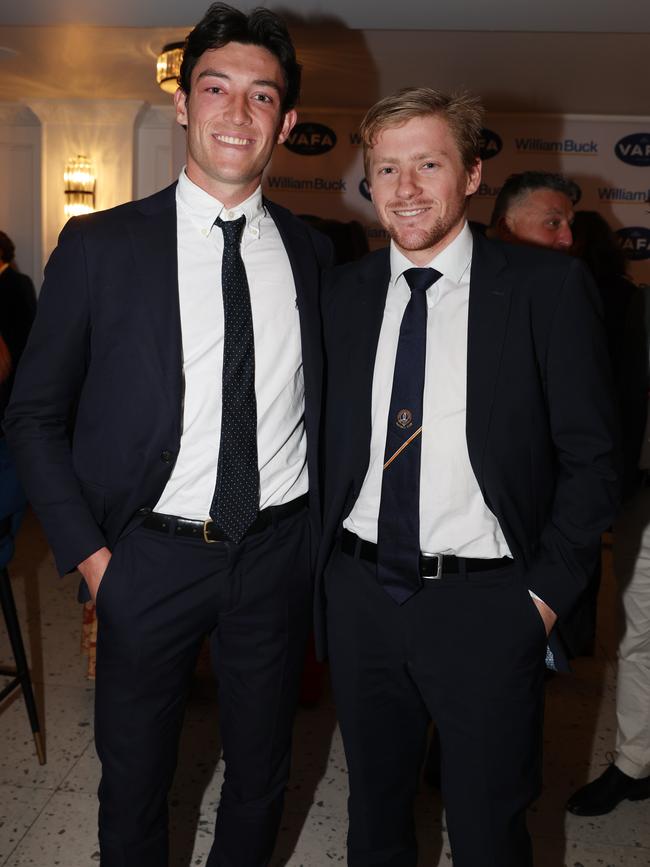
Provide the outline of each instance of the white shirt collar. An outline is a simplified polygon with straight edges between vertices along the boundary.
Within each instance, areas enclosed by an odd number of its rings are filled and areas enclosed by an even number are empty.
[[[226,208],[224,204],[197,185],[187,175],[184,167],[179,176],[176,195],[178,205],[182,207],[192,222],[204,236],[209,235],[217,218],[221,217],[224,221],[237,219],[244,214],[246,218],[246,233],[259,237],[260,232],[260,223],[266,212],[263,202],[261,185],[245,200],[233,208]]]
[[[473,244],[473,237],[467,220],[460,232],[453,241],[427,263],[426,267],[434,268],[447,278],[459,285],[471,263]],[[391,240],[390,251],[391,282],[394,284],[407,269],[416,267],[396,246]]]

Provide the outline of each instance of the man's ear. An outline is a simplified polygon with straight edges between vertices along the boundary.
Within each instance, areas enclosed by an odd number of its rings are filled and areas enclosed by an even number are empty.
[[[176,114],[175,118],[178,124],[187,129],[188,121],[187,101],[188,96],[180,86],[174,94],[173,98]]]
[[[481,182],[482,172],[482,163],[480,159],[477,159],[467,172],[467,180],[466,195],[471,195],[476,192]]]
[[[297,112],[293,109],[285,113],[281,124],[277,139],[277,144],[281,144],[284,143],[290,134],[297,121]]]
[[[511,218],[507,215],[503,215],[498,218],[496,226],[498,237],[505,241],[513,241],[515,237],[511,223]]]

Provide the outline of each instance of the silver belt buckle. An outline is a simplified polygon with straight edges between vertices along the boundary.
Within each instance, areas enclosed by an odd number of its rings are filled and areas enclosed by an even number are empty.
[[[422,577],[428,580],[440,580],[442,576],[443,559],[444,555],[440,553],[435,554],[420,555],[423,559],[428,560],[437,560],[437,569],[435,575],[423,575]]]

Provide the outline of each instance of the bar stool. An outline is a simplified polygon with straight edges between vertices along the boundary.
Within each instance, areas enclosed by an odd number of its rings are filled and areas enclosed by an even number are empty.
[[[0,676],[12,678],[0,691],[0,703],[16,689],[21,687],[33,735],[39,763],[43,765],[46,761],[44,744],[36,705],[16,607],[7,567],[13,556],[15,547],[14,540],[25,510],[25,499],[17,479],[13,462],[8,453],[5,440],[0,438],[0,602],[15,662],[14,667],[0,666]]]

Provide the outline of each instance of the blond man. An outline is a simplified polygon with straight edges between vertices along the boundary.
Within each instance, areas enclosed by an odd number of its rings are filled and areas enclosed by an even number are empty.
[[[411,88],[384,99],[370,109],[362,125],[367,180],[378,216],[391,237],[390,247],[332,272],[323,292],[324,333],[328,363],[325,444],[325,527],[319,596],[327,616],[319,622],[321,644],[328,642],[336,701],[350,774],[348,854],[350,867],[416,867],[417,853],[412,808],[430,717],[437,723],[442,745],[442,791],[455,867],[530,867],[533,858],[524,812],[539,792],[545,656],[557,615],[568,611],[586,581],[598,552],[599,536],[613,516],[618,482],[612,463],[614,418],[606,353],[593,285],[579,262],[552,252],[494,243],[471,233],[466,216],[468,200],[480,183],[481,106],[469,95],[449,96],[427,88]]]

